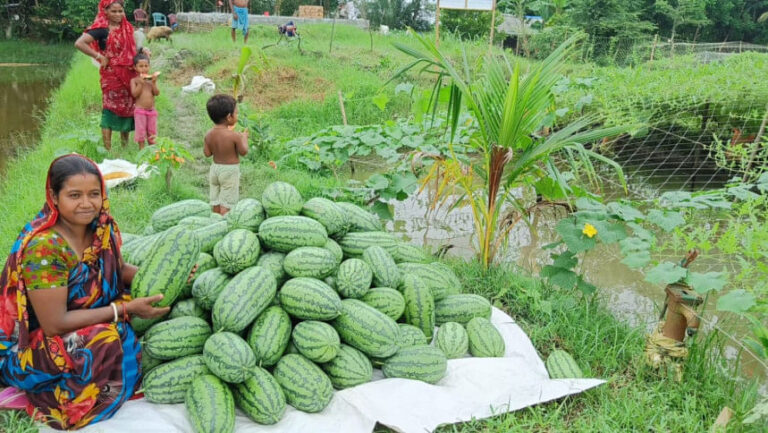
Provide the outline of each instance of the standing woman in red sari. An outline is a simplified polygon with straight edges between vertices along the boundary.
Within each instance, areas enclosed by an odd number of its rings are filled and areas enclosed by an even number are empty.
[[[151,304],[162,299],[162,295],[131,299],[129,287],[137,268],[124,262],[120,253],[121,236],[111,215],[103,177],[94,162],[80,155],[72,154],[57,158],[50,166],[46,184],[46,202],[41,211],[23,229],[14,244],[0,277],[0,401],[12,400],[37,420],[57,429],[76,429],[110,418],[141,386],[141,361],[140,344],[130,324],[131,314],[148,319],[168,313],[168,308],[155,308]]]
[[[128,143],[130,131],[134,131],[134,101],[130,89],[130,81],[137,74],[133,67],[133,58],[137,53],[133,27],[126,18],[122,0],[100,0],[98,13],[93,23],[75,42],[75,47],[85,54],[95,59],[100,65],[100,80],[103,106],[101,124],[104,147],[111,149],[112,131],[120,131],[121,141],[124,146]]]

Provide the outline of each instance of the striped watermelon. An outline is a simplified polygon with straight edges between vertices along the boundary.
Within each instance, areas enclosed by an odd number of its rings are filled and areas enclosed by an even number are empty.
[[[327,362],[331,360],[337,355],[340,345],[340,340],[338,334],[331,325],[324,322],[316,321],[302,321],[295,326],[292,333],[292,340],[298,351],[308,359],[314,362],[321,363]]]
[[[152,227],[151,223],[145,227],[144,228],[142,231],[142,235],[147,236],[157,233],[159,233]]]
[[[369,266],[373,274],[373,284],[380,287],[387,287],[396,288],[400,285],[401,277],[400,272],[396,265],[394,260],[390,254],[380,246],[373,246],[366,249],[363,253],[362,258]]]
[[[382,370],[385,376],[389,378],[402,378],[422,381],[427,383],[434,384],[444,377],[447,371],[447,361],[446,357],[441,350],[433,346],[423,345],[402,348],[395,354],[385,361]]]
[[[208,216],[193,215],[182,218],[176,225],[185,227],[192,230],[203,227],[218,222],[218,220],[214,220]]]
[[[215,268],[217,265],[214,258],[209,254],[201,251],[195,264],[196,268],[193,277],[185,286],[182,292],[179,297],[179,299],[183,299],[188,298],[192,296],[191,291],[195,280],[203,273],[208,270]]]
[[[258,200],[251,198],[246,198],[240,200],[226,215],[226,219],[230,230],[239,229],[244,229],[255,232],[257,231],[259,226],[266,218],[264,209],[262,205]]]
[[[217,332],[210,336],[205,343],[203,353],[203,357],[206,365],[213,374],[228,383],[240,383],[246,380],[252,373],[253,368],[256,366],[256,359],[254,354],[248,344],[239,335],[229,332]]]
[[[196,278],[192,288],[192,294],[198,305],[207,310],[211,310],[220,293],[232,278],[229,274],[225,273],[222,269],[217,267],[202,273]]]
[[[456,322],[461,324],[465,324],[475,317],[483,317],[490,320],[491,312],[491,306],[489,301],[485,298],[479,295],[473,294],[458,294],[454,295],[450,295],[435,303],[435,319],[438,326],[448,322]]]
[[[206,320],[208,316],[207,312],[200,306],[196,303],[194,299],[190,298],[178,302],[173,306],[169,316],[170,319],[187,316],[196,317]]]
[[[216,221],[215,223],[194,229],[194,232],[200,241],[201,251],[209,253],[212,253],[217,243],[221,241],[225,237],[228,232],[229,228],[226,221]]]
[[[123,246],[131,241],[139,239],[143,237],[142,235],[134,234],[132,233],[122,232],[121,231],[120,236],[122,243]]]
[[[168,319],[168,315],[160,317],[151,319],[143,319],[139,317],[135,317],[131,318],[131,326],[136,334],[140,335],[144,333],[156,324]]]
[[[379,218],[375,215],[352,203],[346,202],[336,202],[337,206],[341,208],[346,213],[350,232],[361,232],[380,231],[384,229]]]
[[[225,330],[235,332],[240,332],[253,322],[258,315],[269,306],[277,291],[277,284],[272,273],[268,270],[257,266],[253,266],[244,270],[235,276],[224,288],[216,300],[212,310],[212,322],[216,331]]]
[[[226,217],[216,212],[212,212],[209,214],[209,218],[216,221],[222,221],[226,220]]]
[[[319,197],[309,199],[304,204],[301,211],[302,215],[316,220],[322,224],[326,229],[328,236],[344,235],[349,225],[346,212],[335,203],[327,199]]]
[[[370,288],[373,276],[371,269],[363,260],[353,258],[346,260],[339,265],[336,275],[336,290],[343,298],[362,298]]]
[[[273,373],[275,378],[284,391],[288,404],[301,411],[312,413],[321,412],[330,402],[333,395],[333,388],[330,380],[318,366],[301,355],[295,354],[289,354],[282,357],[276,366]]]
[[[176,225],[184,218],[190,216],[206,216],[210,214],[210,205],[202,200],[193,199],[189,199],[173,203],[169,205],[162,207],[155,211],[151,217],[151,226],[155,232],[163,231]]]
[[[164,360],[157,359],[148,354],[145,350],[141,349],[141,371],[142,375],[146,376],[149,372],[159,365],[163,364]],[[144,346],[143,345],[143,337],[140,341],[140,345]]]
[[[185,405],[189,419],[196,433],[234,433],[235,409],[233,396],[228,386],[214,375],[207,374],[195,378],[190,385],[185,396]]]
[[[203,359],[203,355],[191,355],[170,361],[155,368],[144,376],[143,383],[143,387],[145,398],[152,403],[166,404],[183,403],[185,398],[186,393],[194,378],[210,373]]]
[[[336,279],[334,276],[330,276],[325,278],[322,281],[334,290],[336,290]]]
[[[483,317],[475,317],[466,324],[466,329],[468,336],[470,353],[476,357],[503,357],[505,352],[505,343],[503,338],[499,332],[489,320]]]
[[[327,249],[332,252],[335,258],[338,266],[343,260],[343,252],[341,248],[335,240],[329,238],[323,247]]]
[[[152,296],[158,294],[164,294],[163,299],[156,304],[161,307],[172,305],[182,292],[192,269],[196,262],[200,252],[199,242],[195,234],[181,227],[172,227],[166,231],[157,239],[153,248],[142,265],[135,274],[131,286],[131,294],[135,298]]]
[[[448,359],[452,359],[464,357],[467,354],[469,345],[467,333],[461,324],[454,322],[448,322],[440,326],[435,337],[435,345],[445,354]]]
[[[396,322],[386,315],[361,301],[354,299],[346,299],[342,302],[342,312],[332,323],[343,342],[358,349],[369,356],[383,358],[393,355],[398,349],[398,340],[399,330]]]
[[[417,246],[403,242],[398,242],[395,248],[390,251],[392,256],[396,263],[408,262],[417,263],[429,263],[433,258],[423,249]]]
[[[259,226],[259,237],[266,247],[272,250],[282,252],[288,252],[299,247],[306,246],[310,246],[323,247],[327,241],[327,233],[324,227],[318,222],[312,219],[301,216],[279,216],[267,219]]]
[[[329,275],[334,271],[338,264],[334,255],[330,250],[320,247],[300,247],[288,253],[285,258],[283,264],[285,272],[292,277],[308,277],[321,279]]]
[[[445,263],[437,261],[428,264],[434,269],[436,269],[440,273],[442,278],[447,284],[449,288],[449,293],[461,293],[462,289],[462,285],[460,280],[451,267]]]
[[[201,353],[205,342],[211,334],[211,328],[205,320],[197,317],[184,316],[159,323],[151,327],[144,336],[144,344],[143,349],[152,356],[158,359],[168,360]]]
[[[159,239],[163,232],[149,235],[134,240],[129,243],[125,244],[121,247],[121,253],[125,262],[138,266],[142,266],[150,252],[153,251],[155,242]]]
[[[283,354],[290,340],[292,323],[287,313],[280,306],[273,306],[268,308],[258,316],[248,334],[247,341],[254,353],[257,363],[262,366],[267,367],[274,365]]]
[[[286,406],[286,402],[284,394],[281,387],[269,372],[257,366],[252,369],[252,375],[242,383],[237,384],[232,387],[233,396],[236,404],[250,419],[257,423],[265,425],[271,425],[277,423],[282,417],[285,412]]]
[[[236,274],[244,269],[256,264],[260,251],[260,244],[257,235],[249,230],[241,229],[236,229],[226,234],[216,245],[213,252],[213,255],[217,263],[222,270],[230,274]]]
[[[283,265],[286,254],[278,252],[270,251],[260,256],[257,262],[257,266],[265,268],[272,272],[275,278],[278,283],[282,282],[287,277]]]
[[[279,294],[280,303],[284,310],[290,315],[295,318],[303,320],[330,320],[335,318],[341,313],[341,301],[337,293],[322,281],[310,278],[298,277],[287,281],[282,287]]]
[[[577,363],[569,353],[559,349],[555,349],[548,357],[545,364],[551,378],[554,379],[577,378],[583,378],[584,374]]]
[[[397,242],[394,237],[390,233],[382,231],[374,231],[370,232],[356,232],[348,233],[338,241],[346,257],[360,258],[367,248],[374,246],[378,246],[388,251],[394,249]]]
[[[339,349],[338,354],[330,361],[321,365],[321,367],[328,376],[334,388],[339,389],[344,389],[368,382],[372,380],[373,372],[371,361],[360,351],[348,345],[342,344]]]
[[[268,217],[288,215],[299,215],[303,207],[304,201],[298,190],[292,185],[288,183],[278,181],[270,184],[263,190],[261,205],[262,203]]]
[[[421,278],[411,275],[403,275],[403,294],[405,301],[405,308],[404,315],[406,322],[417,327],[422,330],[427,338],[431,340],[434,330],[435,324],[435,305],[432,293]]]
[[[399,335],[398,344],[400,348],[421,345],[428,345],[429,341],[421,329],[409,324],[403,323],[398,323],[399,331]]]
[[[380,311],[396,321],[403,315],[405,308],[405,300],[402,294],[397,290],[387,287],[379,287],[369,290],[361,299],[362,301]]]
[[[431,264],[409,263],[404,262],[397,265],[402,275],[409,274],[421,278],[424,283],[431,291],[435,300],[440,300],[450,295],[460,293],[461,288],[451,276],[445,272],[444,268]]]

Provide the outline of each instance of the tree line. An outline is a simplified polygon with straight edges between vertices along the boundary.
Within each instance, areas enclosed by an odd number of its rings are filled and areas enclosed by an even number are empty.
[[[537,26],[563,33],[581,31],[593,38],[609,38],[632,39],[657,34],[668,40],[702,42],[742,41],[754,43],[768,43],[768,0],[499,0],[498,12],[520,16],[537,16],[542,18]],[[99,0],[0,0],[0,25],[6,38],[19,37],[59,40],[70,39],[80,33],[93,18]],[[355,0],[356,6],[375,27],[382,23],[393,29],[413,27],[419,30],[429,30],[433,22],[435,3],[429,0]],[[150,12],[170,13],[184,11],[228,11],[228,0],[124,0],[129,19],[134,8],[142,8]],[[251,13],[291,16],[297,11],[299,5],[310,4],[323,6],[327,16],[333,16],[341,0],[251,0]],[[447,11],[446,30],[457,32],[466,37],[483,37],[487,33],[490,14],[481,12]]]

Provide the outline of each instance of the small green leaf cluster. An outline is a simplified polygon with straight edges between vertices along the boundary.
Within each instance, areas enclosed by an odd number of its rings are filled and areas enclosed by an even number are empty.
[[[356,126],[350,125],[336,125],[322,130],[308,137],[297,138],[286,143],[287,153],[281,158],[281,162],[293,163],[314,171],[328,171],[335,172],[356,157],[364,158],[373,156],[381,158],[388,164],[394,164],[399,160],[404,152],[417,151],[435,154],[445,154],[448,150],[446,132],[439,122],[435,122],[433,127],[415,125],[405,120],[391,121],[381,125]],[[459,138],[454,146],[455,152],[464,152],[476,127],[471,118],[466,117],[460,129]]]

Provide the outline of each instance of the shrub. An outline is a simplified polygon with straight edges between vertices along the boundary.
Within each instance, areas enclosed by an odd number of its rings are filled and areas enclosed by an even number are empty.
[[[462,39],[472,39],[487,38],[490,33],[490,27],[492,12],[488,11],[441,10],[440,19],[440,23],[442,28]],[[497,27],[502,22],[503,18],[501,14],[497,14],[495,19]]]

